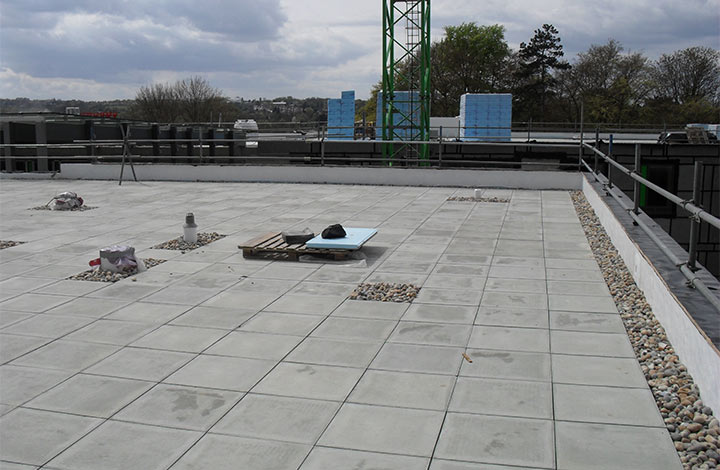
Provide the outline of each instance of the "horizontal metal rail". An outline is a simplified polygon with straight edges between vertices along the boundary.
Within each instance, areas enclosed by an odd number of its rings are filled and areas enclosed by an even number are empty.
[[[583,146],[593,151],[605,161],[625,174],[634,180],[639,182],[671,202],[691,213],[693,217],[701,219],[720,230],[720,219],[699,207],[689,200],[685,200],[677,196],[644,178],[635,170],[630,170],[590,144],[584,143]],[[592,171],[586,164],[585,166]]]

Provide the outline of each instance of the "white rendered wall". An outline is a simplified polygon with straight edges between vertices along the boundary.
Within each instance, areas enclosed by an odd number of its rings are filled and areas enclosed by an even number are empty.
[[[210,165],[204,166],[182,165],[145,164],[134,166],[140,181],[198,181],[243,182],[305,183],[354,184],[383,185],[473,187],[487,187],[517,189],[582,189],[582,177],[579,172],[449,169],[375,168],[296,166],[232,166]],[[61,165],[61,172],[55,178],[70,179],[100,179],[117,180],[120,172],[119,164],[88,164],[74,163]],[[124,180],[132,180],[132,172],[126,164]]]
[[[622,225],[589,182],[583,176],[583,192],[624,261],[638,286],[642,290],[656,317],[664,328],[669,339],[682,362],[687,368],[700,390],[703,402],[717,413],[720,409],[720,355],[670,290],[665,282],[644,254],[627,233]]]

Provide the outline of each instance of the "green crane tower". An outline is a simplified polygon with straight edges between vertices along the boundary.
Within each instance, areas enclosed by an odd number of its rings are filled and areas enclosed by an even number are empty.
[[[398,145],[393,142],[383,143],[383,153],[389,165],[400,159],[412,159],[427,160],[429,156],[428,145],[421,143],[413,144],[412,141],[429,141],[430,110],[430,0],[383,0],[383,70],[381,111],[382,121],[382,141],[399,141]]]

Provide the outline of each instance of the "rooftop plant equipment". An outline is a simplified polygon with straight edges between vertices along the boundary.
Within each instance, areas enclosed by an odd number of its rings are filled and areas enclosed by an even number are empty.
[[[430,113],[430,0],[383,0],[383,69],[381,110],[382,116],[382,141],[400,141],[399,145],[393,142],[383,143],[383,152],[390,166],[399,158],[427,160],[429,155],[428,145],[423,143],[412,144],[413,141],[425,142],[429,139]],[[403,25],[405,32],[404,38],[402,34]]]

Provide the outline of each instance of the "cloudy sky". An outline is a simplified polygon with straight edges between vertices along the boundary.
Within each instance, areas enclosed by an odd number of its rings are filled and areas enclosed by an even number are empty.
[[[230,97],[339,96],[341,90],[352,89],[363,99],[381,75],[381,0],[0,0],[0,98],[18,97],[98,100],[132,98],[139,86],[157,81],[170,81],[200,74]],[[632,51],[642,51],[651,58],[689,46],[702,45],[720,49],[720,0],[432,0],[432,38],[441,39],[444,26],[470,22],[505,25],[507,42],[515,49],[545,22],[557,26],[568,58],[612,37]]]

